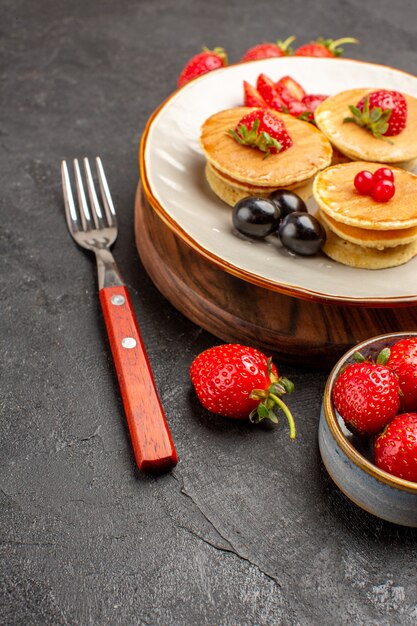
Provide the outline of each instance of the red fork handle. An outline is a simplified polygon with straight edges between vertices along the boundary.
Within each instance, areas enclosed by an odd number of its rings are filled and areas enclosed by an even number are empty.
[[[127,289],[123,286],[101,288],[99,294],[118,379],[137,467],[143,472],[162,473],[176,465],[178,458],[158,395],[150,366],[140,333]]]

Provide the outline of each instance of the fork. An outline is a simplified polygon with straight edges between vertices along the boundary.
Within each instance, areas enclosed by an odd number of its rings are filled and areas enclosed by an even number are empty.
[[[117,237],[117,219],[101,160],[98,156],[96,162],[97,176],[101,194],[102,206],[100,206],[88,158],[84,158],[84,172],[88,192],[89,204],[86,196],[79,161],[74,158],[74,170],[78,202],[78,211],[72,192],[68,167],[65,160],[61,165],[62,182],[67,225],[71,235],[78,245],[95,253],[98,272],[99,295],[116,370],[136,462],[139,469],[145,472],[161,473],[170,469],[177,463],[177,455],[158,394],[148,359],[127,289],[123,282],[110,249]]]

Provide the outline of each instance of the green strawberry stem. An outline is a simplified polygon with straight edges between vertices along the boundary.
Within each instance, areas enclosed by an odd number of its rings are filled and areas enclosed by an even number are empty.
[[[258,132],[260,124],[260,120],[256,119],[253,124],[252,128],[250,130],[243,124],[239,124],[236,130],[227,130],[228,135],[240,144],[246,146],[254,147],[265,153],[264,159],[268,157],[271,153],[271,148],[274,148],[278,153],[282,148],[282,144],[272,137],[265,131]]]
[[[353,116],[344,118],[343,122],[354,123],[372,133],[372,135],[389,143],[393,143],[391,140],[384,136],[389,127],[389,120],[392,113],[392,109],[387,109],[383,110],[379,107],[370,108],[369,101],[369,96],[366,96],[362,111],[358,107],[351,105],[348,106]]]
[[[292,54],[292,50],[290,46],[293,41],[295,41],[296,37],[295,36],[291,36],[284,40],[285,41],[277,40],[276,44],[286,55],[290,55]]]
[[[323,45],[331,52],[336,56],[340,56],[343,52],[343,48],[338,47],[346,43],[355,44],[359,43],[357,39],[350,37],[343,37],[345,38],[340,38],[336,40],[326,39],[320,38],[317,42]]]
[[[285,403],[276,395],[270,392],[269,396],[282,410],[284,413],[286,415],[290,430],[290,439],[295,439],[296,435],[296,429],[294,420],[292,415],[289,409]]]

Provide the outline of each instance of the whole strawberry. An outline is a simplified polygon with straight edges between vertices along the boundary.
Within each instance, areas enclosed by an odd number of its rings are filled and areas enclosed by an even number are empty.
[[[292,146],[292,140],[283,121],[271,111],[264,109],[257,109],[247,114],[240,120],[235,129],[229,131],[229,135],[236,140],[239,144],[256,148],[265,153],[265,157],[284,151]]]
[[[374,444],[374,456],[375,464],[381,469],[400,478],[411,481],[417,482],[417,413],[405,413],[396,416],[388,425],[381,434],[376,437]]]
[[[402,339],[391,347],[389,359],[387,365],[393,369],[398,376],[399,384],[402,394],[400,400],[402,412],[412,412],[417,411],[417,337]]]
[[[398,380],[394,372],[387,365],[364,361],[348,365],[336,381],[333,390],[333,402],[336,409],[351,432],[362,436],[375,434],[394,418],[400,406],[400,394]],[[379,359],[386,360],[386,354]]]
[[[244,62],[266,58],[279,57],[287,56],[293,54],[290,45],[296,38],[292,36],[283,41],[279,40],[275,43],[262,43],[254,46],[247,50],[240,60],[240,62]]]
[[[323,57],[331,58],[340,56],[343,54],[343,50],[340,46],[347,43],[359,43],[356,39],[349,37],[335,40],[319,38],[318,40],[310,42],[301,46],[294,51],[294,56]]]
[[[354,106],[349,107],[353,117],[348,117],[343,120],[346,122],[353,122],[371,132],[375,137],[383,139],[385,137],[398,135],[405,128],[407,120],[407,103],[404,97],[400,92],[388,90],[379,90],[369,94],[363,98]]]
[[[211,71],[227,65],[227,56],[223,48],[216,48],[212,50],[203,47],[203,51],[190,58],[181,72],[178,79],[177,86],[180,87],[198,76],[202,75]]]
[[[290,428],[290,437],[295,439],[295,426],[293,418],[289,410],[279,396],[293,391],[293,385],[287,378],[279,377],[275,365],[261,352],[253,348],[236,344],[225,344],[208,349],[197,356],[191,365],[190,372],[191,379],[199,399],[205,408],[214,413],[236,419],[249,419],[256,423],[266,418],[276,423],[278,420],[272,409],[275,405],[283,410],[288,420]]]

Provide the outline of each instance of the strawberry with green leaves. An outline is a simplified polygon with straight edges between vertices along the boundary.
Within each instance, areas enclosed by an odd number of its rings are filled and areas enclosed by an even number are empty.
[[[321,57],[331,58],[340,56],[343,54],[343,50],[340,46],[347,43],[359,43],[356,39],[349,37],[334,40],[321,38],[315,41],[312,41],[297,48],[294,53],[294,56]]]
[[[177,86],[180,87],[197,77],[213,70],[227,65],[227,55],[223,48],[218,47],[212,50],[203,47],[203,51],[195,55],[190,59],[189,59],[179,76]]]
[[[265,153],[265,158],[271,154],[275,154],[284,151],[292,146],[292,140],[283,121],[276,115],[272,111],[263,109],[257,109],[245,115],[238,123],[234,130],[229,130],[228,134],[240,144],[242,145],[256,148]]]
[[[407,120],[407,103],[403,95],[397,91],[380,89],[367,95],[363,98],[355,105],[348,106],[353,116],[344,118],[344,122],[353,122],[372,133],[376,137],[382,139],[400,134],[405,128]]]
[[[383,429],[396,415],[400,406],[400,389],[398,379],[394,371],[386,365],[389,358],[389,349],[381,351],[376,363],[365,360],[358,352],[355,356],[356,362],[348,365],[335,382],[333,390],[333,402],[336,409],[344,421],[348,429],[355,434],[362,436],[374,435]]]
[[[288,379],[279,376],[276,368],[271,359],[255,348],[234,344],[223,344],[204,351],[195,358],[190,369],[191,380],[200,401],[207,410],[223,416],[235,419],[250,419],[254,424],[268,418],[276,424],[278,420],[273,409],[277,408],[282,409],[289,423],[291,440],[295,438],[296,432],[294,421],[290,411],[279,396],[293,391],[294,386]]]
[[[374,444],[374,456],[375,464],[381,469],[393,475],[406,480],[417,482],[417,413],[405,413],[396,416],[388,425],[376,438]]]
[[[279,57],[287,56],[292,54],[291,44],[295,39],[294,35],[283,41],[279,40],[275,43],[268,42],[259,44],[256,45],[247,50],[240,60],[240,62],[244,62],[266,58]]]

